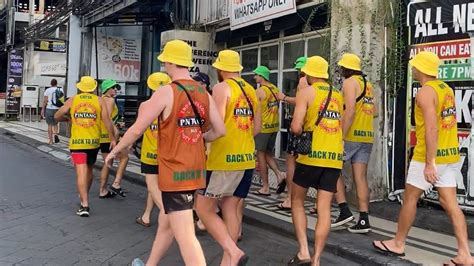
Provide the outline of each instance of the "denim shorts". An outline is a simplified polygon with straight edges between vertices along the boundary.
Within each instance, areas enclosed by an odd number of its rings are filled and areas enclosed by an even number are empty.
[[[373,144],[371,143],[354,142],[348,141],[344,141],[344,160],[345,162],[356,163],[361,163],[368,164],[368,163],[372,149]]]

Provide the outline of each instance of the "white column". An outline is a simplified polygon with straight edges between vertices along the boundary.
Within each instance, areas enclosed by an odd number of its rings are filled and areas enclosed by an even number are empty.
[[[68,51],[67,68],[67,91],[66,93],[67,97],[71,97],[77,93],[76,84],[79,79],[80,61],[81,41],[81,35],[82,29],[80,25],[80,18],[71,14],[69,21]]]

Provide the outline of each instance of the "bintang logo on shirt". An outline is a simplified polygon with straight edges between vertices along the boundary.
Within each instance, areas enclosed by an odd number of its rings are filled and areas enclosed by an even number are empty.
[[[362,99],[363,104],[362,105],[362,109],[361,107],[362,112],[363,112],[368,115],[373,115],[374,113],[374,99],[373,97],[365,96]]]
[[[201,138],[202,134],[198,119],[196,118],[192,108],[191,104],[188,102],[181,107],[178,113],[178,121],[177,121],[181,138],[183,141],[189,144],[194,144],[198,142]],[[204,124],[204,114],[205,116],[204,107],[198,102],[194,100],[194,104],[200,114],[200,115],[203,120],[201,124]]]
[[[250,128],[253,122],[253,112],[251,109],[248,105],[246,97],[242,94],[237,101],[234,108],[233,118],[236,123],[238,128],[241,130],[246,131]]]
[[[444,97],[441,107],[441,127],[444,129],[451,129],[457,123],[456,118],[455,99],[450,95],[446,94]]]
[[[338,109],[339,103],[337,99],[333,98],[331,98],[331,100],[327,109],[326,112],[321,115],[323,115],[323,119],[321,121],[319,125],[326,133],[330,134],[334,134],[338,132],[341,128],[341,115],[337,109]],[[327,99],[321,103],[320,110],[322,110],[327,100]]]
[[[87,128],[91,127],[95,125],[97,120],[97,111],[95,107],[91,104],[87,103],[79,103],[73,111],[73,119],[74,123],[81,127],[86,128]]]

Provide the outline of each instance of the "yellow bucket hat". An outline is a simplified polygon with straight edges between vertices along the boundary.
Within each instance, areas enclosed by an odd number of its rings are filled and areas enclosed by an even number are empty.
[[[171,83],[171,79],[167,74],[160,72],[155,72],[150,75],[147,80],[147,84],[150,89],[154,91],[161,87],[170,83]]]
[[[327,61],[323,58],[319,56],[313,56],[308,58],[306,63],[302,69],[300,70],[304,73],[309,76],[316,78],[328,79],[329,77],[328,70],[329,66]]]
[[[80,91],[85,92],[92,92],[96,89],[97,85],[97,82],[93,77],[89,76],[83,76],[82,78],[81,76],[80,82],[76,84],[77,87]]]
[[[236,51],[230,50],[222,50],[224,51],[220,51],[216,60],[213,64],[212,66],[217,69],[220,70],[228,72],[240,72],[243,68],[243,67],[240,62],[240,55]]]
[[[161,54],[156,58],[162,62],[166,62],[186,67],[192,67],[194,64],[192,60],[192,48],[185,42],[181,40],[173,40],[166,43]]]
[[[356,55],[351,53],[344,53],[338,63],[338,65],[350,70],[361,71],[361,62],[360,58]]]
[[[427,75],[436,77],[438,74],[438,69],[440,62],[440,61],[439,57],[435,54],[431,52],[425,51],[421,51],[423,52],[420,52],[412,59],[409,62],[411,65],[421,72]]]

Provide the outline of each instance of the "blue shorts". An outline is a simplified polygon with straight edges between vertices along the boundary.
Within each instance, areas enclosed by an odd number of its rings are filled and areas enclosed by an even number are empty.
[[[368,163],[372,149],[373,144],[371,143],[364,143],[358,142],[344,141],[344,161],[346,162],[355,163],[359,163],[368,164]]]
[[[233,196],[240,198],[245,198],[247,197],[251,186],[253,175],[254,169],[246,169],[243,177],[241,181],[236,189],[233,194]]]

